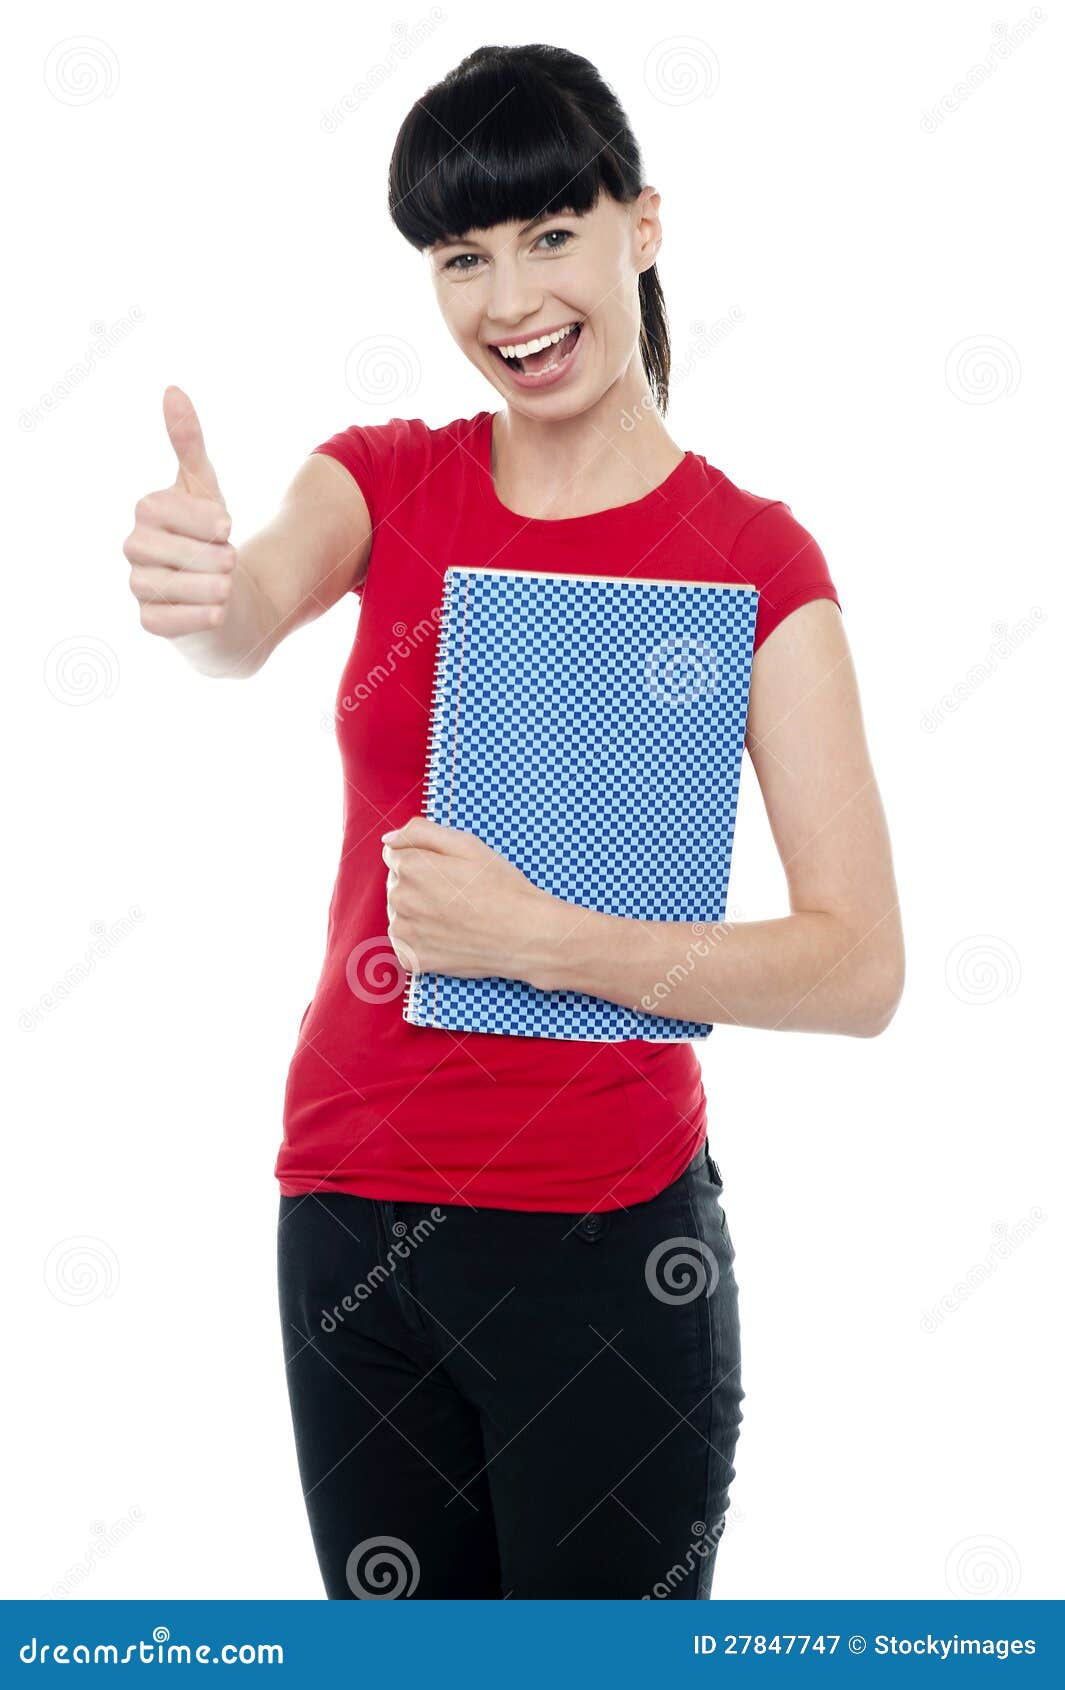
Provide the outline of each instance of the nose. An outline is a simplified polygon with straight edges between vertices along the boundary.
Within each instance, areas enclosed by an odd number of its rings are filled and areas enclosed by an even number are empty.
[[[501,333],[513,333],[520,329],[521,324],[536,316],[542,303],[542,293],[534,279],[525,272],[517,255],[511,251],[505,250],[495,256],[492,262],[485,308],[488,317]]]

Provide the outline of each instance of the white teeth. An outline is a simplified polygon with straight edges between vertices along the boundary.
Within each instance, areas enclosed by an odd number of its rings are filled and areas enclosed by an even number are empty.
[[[570,334],[577,325],[573,323],[551,335],[538,338],[529,342],[496,347],[505,358],[522,358],[557,343]]]

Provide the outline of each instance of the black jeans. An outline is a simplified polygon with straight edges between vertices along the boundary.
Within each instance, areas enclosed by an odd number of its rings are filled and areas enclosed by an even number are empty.
[[[650,1202],[588,1216],[385,1201],[336,1192],[279,1198],[278,1269],[281,1322],[298,1463],[316,1553],[328,1598],[709,1598],[742,1416],[737,1286],[719,1173],[705,1144],[684,1174]]]

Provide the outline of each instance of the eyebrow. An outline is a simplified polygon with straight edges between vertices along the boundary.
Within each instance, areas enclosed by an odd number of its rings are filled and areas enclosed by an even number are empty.
[[[543,212],[521,227],[518,232],[519,237],[524,235],[543,223],[559,216],[572,215],[564,210],[556,212]],[[431,250],[436,251],[444,249],[450,246],[469,244],[469,236],[462,236],[435,242]]]

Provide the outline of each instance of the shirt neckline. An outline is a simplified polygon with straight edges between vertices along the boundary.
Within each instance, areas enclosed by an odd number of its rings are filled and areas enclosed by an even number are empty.
[[[655,512],[662,503],[673,500],[696,467],[696,454],[690,449],[664,480],[639,499],[598,511],[565,518],[541,518],[524,516],[503,504],[496,493],[492,474],[491,457],[493,412],[483,411],[477,418],[477,459],[480,471],[477,479],[482,501],[498,520],[519,531],[528,529],[536,538],[583,538],[596,531],[628,526]]]

